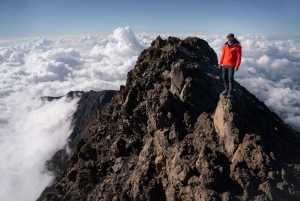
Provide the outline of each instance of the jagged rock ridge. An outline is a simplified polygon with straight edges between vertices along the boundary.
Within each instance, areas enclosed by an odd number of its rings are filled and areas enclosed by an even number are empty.
[[[70,167],[63,175],[53,191],[46,195],[46,200],[121,200],[208,200],[299,200],[300,192],[300,182],[299,133],[287,125],[254,96],[236,82],[233,100],[229,100],[221,94],[223,88],[220,70],[216,69],[217,57],[206,41],[193,37],[182,40],[172,36],[163,41],[159,36],[151,45],[149,49],[143,51],[138,58],[135,68],[129,72],[126,86],[121,86],[120,92],[113,98],[108,108],[90,129],[89,137],[78,142],[70,159]]]

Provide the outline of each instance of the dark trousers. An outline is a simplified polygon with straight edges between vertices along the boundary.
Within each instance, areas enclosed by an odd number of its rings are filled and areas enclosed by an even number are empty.
[[[222,72],[224,84],[225,89],[228,89],[226,90],[232,91],[234,87],[234,67],[227,66],[223,66],[222,68]]]

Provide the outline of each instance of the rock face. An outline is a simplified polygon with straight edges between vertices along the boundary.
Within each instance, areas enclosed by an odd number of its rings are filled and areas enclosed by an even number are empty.
[[[80,95],[80,99],[78,103],[78,107],[73,117],[73,131],[69,137],[69,145],[71,149],[76,145],[78,140],[87,137],[89,128],[90,128],[97,118],[97,115],[100,115],[102,111],[106,110],[112,98],[116,95],[117,91],[111,90],[95,91],[91,91],[87,92],[70,92],[66,95],[71,98]]]
[[[218,58],[206,41],[191,37],[183,40],[173,37],[163,40],[159,37],[148,48],[141,53],[133,70],[129,72],[126,86],[121,86],[120,92],[113,98],[108,108],[89,130],[89,137],[78,142],[70,159],[70,167],[64,173],[52,192],[47,193],[45,200],[53,201],[62,200],[86,201],[105,200],[122,201],[129,200],[166,200],[170,201],[185,200],[211,201],[216,200],[300,200],[300,174],[299,133],[288,126],[255,97],[237,83],[233,99],[228,99],[221,94],[223,88],[220,70],[216,68]]]

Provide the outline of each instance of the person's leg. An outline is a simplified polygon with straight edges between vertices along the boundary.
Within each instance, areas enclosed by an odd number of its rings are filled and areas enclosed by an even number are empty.
[[[234,87],[234,68],[232,67],[228,67],[228,80],[229,84],[228,97],[231,97]]]
[[[228,78],[228,67],[223,66],[222,69],[222,73],[224,85],[225,90],[224,94],[227,95],[229,87]]]

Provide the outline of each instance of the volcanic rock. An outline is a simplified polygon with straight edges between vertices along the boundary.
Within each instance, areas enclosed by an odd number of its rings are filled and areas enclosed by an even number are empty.
[[[135,201],[146,200],[164,201],[191,200],[207,201],[220,200],[300,200],[300,167],[299,132],[286,125],[282,120],[242,86],[236,83],[232,99],[228,99],[221,93],[224,89],[220,71],[216,66],[218,62],[216,54],[206,41],[195,37],[190,37],[183,40],[173,37],[163,40],[159,36],[149,48],[141,53],[133,70],[128,73],[126,85],[121,87],[119,92],[112,100],[107,110],[103,112],[90,130],[89,137],[78,142],[70,159],[70,167],[62,176],[52,191],[47,194],[45,200],[53,201],[62,200],[86,201],[103,200]]]

